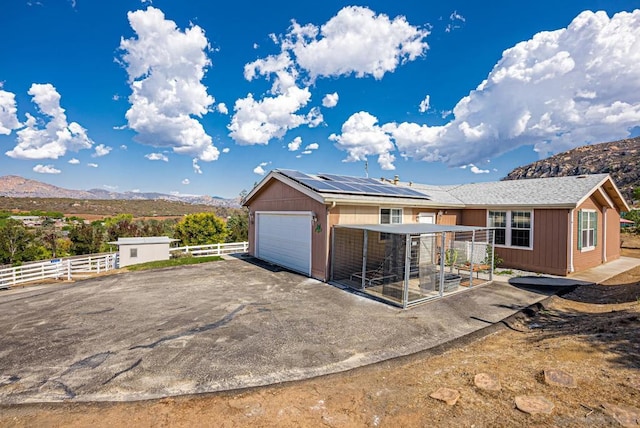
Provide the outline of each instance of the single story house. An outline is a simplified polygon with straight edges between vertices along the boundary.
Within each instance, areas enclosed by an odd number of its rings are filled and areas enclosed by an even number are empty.
[[[119,267],[125,267],[131,265],[161,260],[169,260],[170,256],[170,244],[179,240],[170,238],[165,236],[159,237],[119,237],[117,241],[108,243],[119,246]]]
[[[491,246],[503,261],[501,267],[558,275],[566,275],[605,263],[620,256],[620,212],[629,210],[629,206],[608,174],[587,175],[465,184],[453,186],[433,186],[392,180],[342,176],[330,174],[309,174],[292,170],[273,170],[248,194],[243,203],[249,208],[249,254],[323,281],[331,280],[331,246],[334,227],[342,225],[392,225],[418,223],[489,228],[493,230]]]

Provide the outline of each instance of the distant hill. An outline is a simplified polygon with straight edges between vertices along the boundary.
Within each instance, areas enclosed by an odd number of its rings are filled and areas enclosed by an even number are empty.
[[[108,191],[103,189],[75,190],[66,189],[38,181],[10,175],[0,177],[0,196],[16,198],[61,198],[89,200],[161,200],[222,207],[239,208],[240,204],[239,198],[233,199],[227,199],[205,195],[177,195],[157,193],[126,192],[122,193]]]
[[[582,146],[512,170],[503,180],[510,180],[564,176],[572,176],[586,174],[609,173],[628,202],[631,202],[634,188],[640,187],[640,137],[605,143]]]

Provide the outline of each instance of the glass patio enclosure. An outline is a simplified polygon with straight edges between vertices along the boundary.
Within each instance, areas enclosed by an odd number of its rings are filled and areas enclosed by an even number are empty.
[[[331,268],[330,281],[338,285],[349,287],[391,304],[404,308],[489,282],[493,279],[494,241],[494,229],[478,227],[416,223],[418,224],[334,225],[331,246]]]

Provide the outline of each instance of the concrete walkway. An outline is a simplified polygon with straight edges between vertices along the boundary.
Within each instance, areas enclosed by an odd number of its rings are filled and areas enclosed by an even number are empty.
[[[572,274],[568,276],[570,278],[599,284],[621,273],[634,268],[640,265],[640,258],[624,257],[620,257],[620,258],[599,266],[580,272]]]
[[[497,282],[406,310],[398,309],[286,271],[270,270],[242,260],[231,260],[176,268],[126,273],[96,278],[73,284],[53,285],[0,292],[0,403],[75,401],[127,401],[235,389],[303,379],[341,371],[433,348],[492,326],[519,311],[548,297],[548,292],[536,292]]]

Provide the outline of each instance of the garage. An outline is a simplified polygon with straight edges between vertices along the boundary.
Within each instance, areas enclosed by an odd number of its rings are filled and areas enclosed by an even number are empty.
[[[313,213],[309,212],[302,212],[289,211],[285,212],[256,212],[256,257],[301,273],[311,276],[311,232]]]

